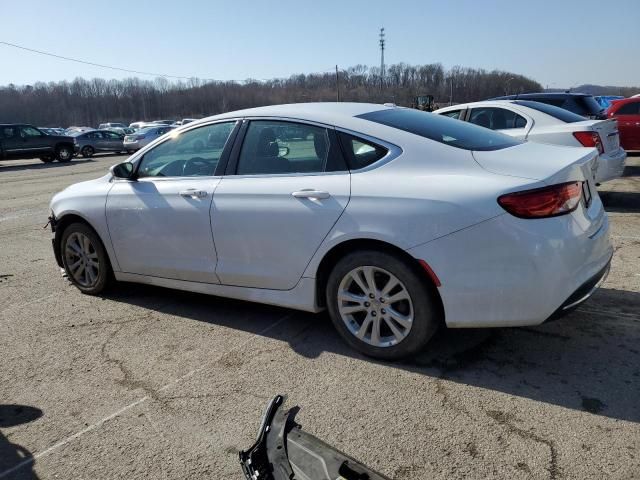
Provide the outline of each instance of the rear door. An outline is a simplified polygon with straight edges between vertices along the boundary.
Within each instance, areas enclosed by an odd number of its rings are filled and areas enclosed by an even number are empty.
[[[20,134],[20,130],[18,126],[3,126],[0,135],[0,140],[2,143],[2,149],[6,158],[29,158],[22,154],[24,147],[24,141]]]
[[[226,174],[215,191],[211,217],[218,258],[216,272],[222,284],[250,287],[285,290],[295,287],[315,252],[345,209],[350,197],[350,175],[338,144],[335,132],[332,128],[307,123],[256,119],[244,124],[242,143],[238,142]]]

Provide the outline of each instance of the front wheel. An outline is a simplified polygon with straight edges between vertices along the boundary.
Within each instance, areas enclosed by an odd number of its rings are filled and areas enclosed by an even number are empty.
[[[67,162],[71,160],[73,156],[74,152],[72,147],[65,145],[61,145],[56,148],[56,157],[59,162]]]
[[[441,321],[439,306],[427,279],[409,262],[396,255],[374,250],[350,253],[338,262],[329,276],[326,293],[328,310],[335,327],[346,342],[355,349],[369,356],[385,360],[395,360],[414,355],[424,348],[436,331]]]
[[[74,283],[76,287],[84,293],[94,295],[101,293],[108,285],[111,274],[111,269],[108,257],[101,241],[95,232],[89,227],[82,223],[73,223],[64,230],[60,244],[62,258],[65,271],[69,279]]]

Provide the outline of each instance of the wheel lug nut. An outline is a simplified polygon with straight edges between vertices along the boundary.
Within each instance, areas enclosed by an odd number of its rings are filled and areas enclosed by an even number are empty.
[[[375,297],[373,293],[371,293],[370,292],[369,297],[373,299]]]
[[[374,317],[378,315],[377,314],[375,311],[370,314]]]
[[[385,309],[381,309],[381,313],[384,314],[386,313],[386,310]]]
[[[366,302],[364,303],[365,307],[369,307],[370,305],[370,303],[368,302]]]
[[[381,303],[385,303],[385,299],[382,297],[381,296],[380,301]]]

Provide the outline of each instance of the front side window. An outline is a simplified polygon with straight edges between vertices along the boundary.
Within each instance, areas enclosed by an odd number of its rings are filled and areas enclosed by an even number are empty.
[[[234,121],[207,125],[181,133],[165,141],[146,153],[140,162],[138,170],[138,178],[151,177],[179,177],[202,176],[213,176],[226,144],[236,122]]]
[[[95,140],[98,139],[102,139],[103,137],[102,133],[100,132],[90,132],[92,133],[87,134],[87,138]]]
[[[22,127],[21,129],[21,133],[22,137],[27,138],[42,137],[43,135],[40,131],[32,127]]]
[[[341,157],[337,151],[337,145],[332,145],[328,130],[324,128],[310,125],[279,121],[269,121],[258,120],[250,122],[244,140],[238,161],[237,175],[272,174],[307,173],[346,170]]]
[[[370,112],[357,116],[360,118],[408,132],[431,140],[457,148],[479,151],[499,150],[521,144],[518,140],[498,132],[492,132],[469,123],[455,120],[441,115],[404,108],[391,108]]]
[[[475,108],[472,110],[469,122],[480,126],[494,130],[498,130],[524,128],[527,122],[526,119],[512,111],[500,108],[490,107],[492,108],[487,107],[483,108]]]

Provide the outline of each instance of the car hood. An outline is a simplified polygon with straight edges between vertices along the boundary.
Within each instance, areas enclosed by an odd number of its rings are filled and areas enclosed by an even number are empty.
[[[509,148],[493,151],[476,151],[472,152],[474,158],[479,165],[486,170],[498,174],[526,178],[550,183],[559,183],[564,181],[579,180],[592,176],[597,165],[598,153],[595,148],[567,147],[528,142]]]

